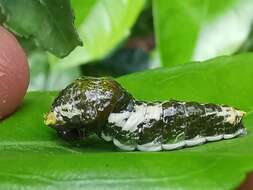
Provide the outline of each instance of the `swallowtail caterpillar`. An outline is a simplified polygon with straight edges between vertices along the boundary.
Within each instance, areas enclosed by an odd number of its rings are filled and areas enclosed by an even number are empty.
[[[202,104],[195,102],[186,102],[173,100],[162,102],[146,102],[137,100],[130,94],[118,83],[114,80],[110,78],[81,77],[63,89],[53,103],[50,111],[45,117],[45,124],[55,129],[59,135],[68,140],[79,140],[91,134],[95,134],[107,141],[112,141],[119,148],[125,150],[155,151],[166,150],[170,150],[202,144],[206,142],[215,141],[232,138],[246,134],[246,130],[243,126],[242,119],[244,112],[225,105],[207,104]]]

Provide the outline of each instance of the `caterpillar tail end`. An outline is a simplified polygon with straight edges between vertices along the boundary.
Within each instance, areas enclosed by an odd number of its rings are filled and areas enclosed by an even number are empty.
[[[247,135],[247,130],[242,124],[243,127],[237,131],[236,136],[242,136]],[[241,110],[237,110],[237,114],[240,118],[241,121],[242,119],[247,113],[246,112]]]
[[[54,126],[56,123],[56,117],[54,113],[55,112],[50,112],[44,116],[44,124],[48,126]]]

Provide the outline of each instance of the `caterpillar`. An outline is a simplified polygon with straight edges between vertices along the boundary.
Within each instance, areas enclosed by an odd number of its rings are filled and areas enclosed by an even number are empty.
[[[113,141],[114,144],[121,149],[131,151],[135,150],[146,151],[172,150],[187,147],[199,145],[208,142],[232,138],[246,134],[246,130],[243,125],[242,120],[244,112],[229,106],[213,104],[203,104],[195,102],[188,102],[173,100],[161,102],[148,102],[137,100],[129,93],[117,82],[111,78],[80,77],[60,92],[54,101],[49,112],[45,116],[44,123],[48,126],[54,128],[61,137],[67,140],[80,140],[94,133],[106,141]]]

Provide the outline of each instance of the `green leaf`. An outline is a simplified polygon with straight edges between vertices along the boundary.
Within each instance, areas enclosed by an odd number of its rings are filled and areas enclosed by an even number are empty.
[[[80,26],[83,22],[86,17],[90,14],[90,12],[94,6],[97,2],[99,0],[84,0],[86,1],[80,0],[71,0],[71,5],[74,11],[75,19],[75,24],[76,26]]]
[[[229,55],[237,51],[237,50],[246,39],[250,31],[251,25],[253,18],[253,5],[252,1],[244,0],[228,0],[224,1],[216,0],[194,0],[180,1],[174,0],[169,3],[166,1],[159,1],[153,0],[153,7],[157,44],[160,51],[161,64],[169,67],[174,65],[183,64],[193,60],[201,61],[221,55]]]
[[[186,101],[211,102],[219,104],[227,104],[241,109],[245,111],[253,110],[253,101],[251,101],[251,96],[253,93],[253,89],[251,85],[253,70],[253,54],[248,53],[232,56],[226,56],[220,57],[203,62],[192,62],[192,63],[171,68],[162,68],[125,76],[118,79],[136,98],[148,100],[163,100],[175,98]],[[138,84],[142,84],[141,90]]]
[[[70,53],[76,46],[81,45],[81,42],[75,30],[73,23],[73,17],[71,9],[69,0],[10,0],[0,0],[0,6],[3,12],[6,17],[4,24],[11,30],[18,35],[23,37],[30,38],[34,40],[38,46],[45,50],[47,50],[59,57],[63,57]]]
[[[43,125],[43,115],[48,109],[56,94],[47,92],[32,92],[27,95],[21,108],[13,115],[0,123],[0,189],[64,189],[175,189],[185,189],[189,190],[202,189],[215,189],[220,190],[233,189],[238,186],[245,176],[246,172],[253,170],[253,153],[252,149],[253,143],[253,114],[248,113],[245,123],[249,133],[246,137],[206,144],[201,146],[174,151],[156,152],[125,152],[119,151],[110,143],[104,142],[95,138],[91,138],[76,146],[64,142],[57,137],[55,131]],[[158,69],[126,76],[118,79],[126,88],[138,98],[149,100],[163,100],[171,98],[189,100],[196,100],[203,102],[227,103],[247,111],[252,110],[252,87],[251,83],[253,74],[253,54],[245,54],[229,57],[223,57],[197,64],[190,64],[184,67],[179,67],[168,69]]]
[[[86,13],[83,15],[87,15],[83,19],[82,23],[80,23],[80,17],[82,17],[80,11],[82,11],[79,7],[81,3],[77,3],[73,4],[73,8],[78,16],[78,31],[81,38],[84,42],[84,46],[76,48],[70,55],[62,60],[59,60],[59,65],[63,67],[67,67],[79,65],[94,60],[102,58],[112,51],[118,43],[128,36],[131,28],[138,16],[143,7],[145,0],[98,0],[93,7],[88,15]],[[87,4],[83,1],[83,5]]]

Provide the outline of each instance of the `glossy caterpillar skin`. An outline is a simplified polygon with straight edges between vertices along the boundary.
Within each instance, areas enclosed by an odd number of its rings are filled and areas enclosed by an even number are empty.
[[[202,144],[206,142],[232,138],[246,134],[246,130],[243,126],[242,119],[244,112],[228,106],[212,104],[202,104],[195,102],[185,102],[173,100],[162,102],[149,102],[139,101],[135,99],[114,80],[110,78],[103,78],[83,77],[78,79],[61,91],[59,95],[53,103],[50,111],[45,117],[45,124],[57,130],[58,134],[62,137],[68,140],[79,140],[91,134],[95,133],[100,137],[107,141],[112,141],[119,148],[125,150],[155,151],[166,150],[170,150]]]

